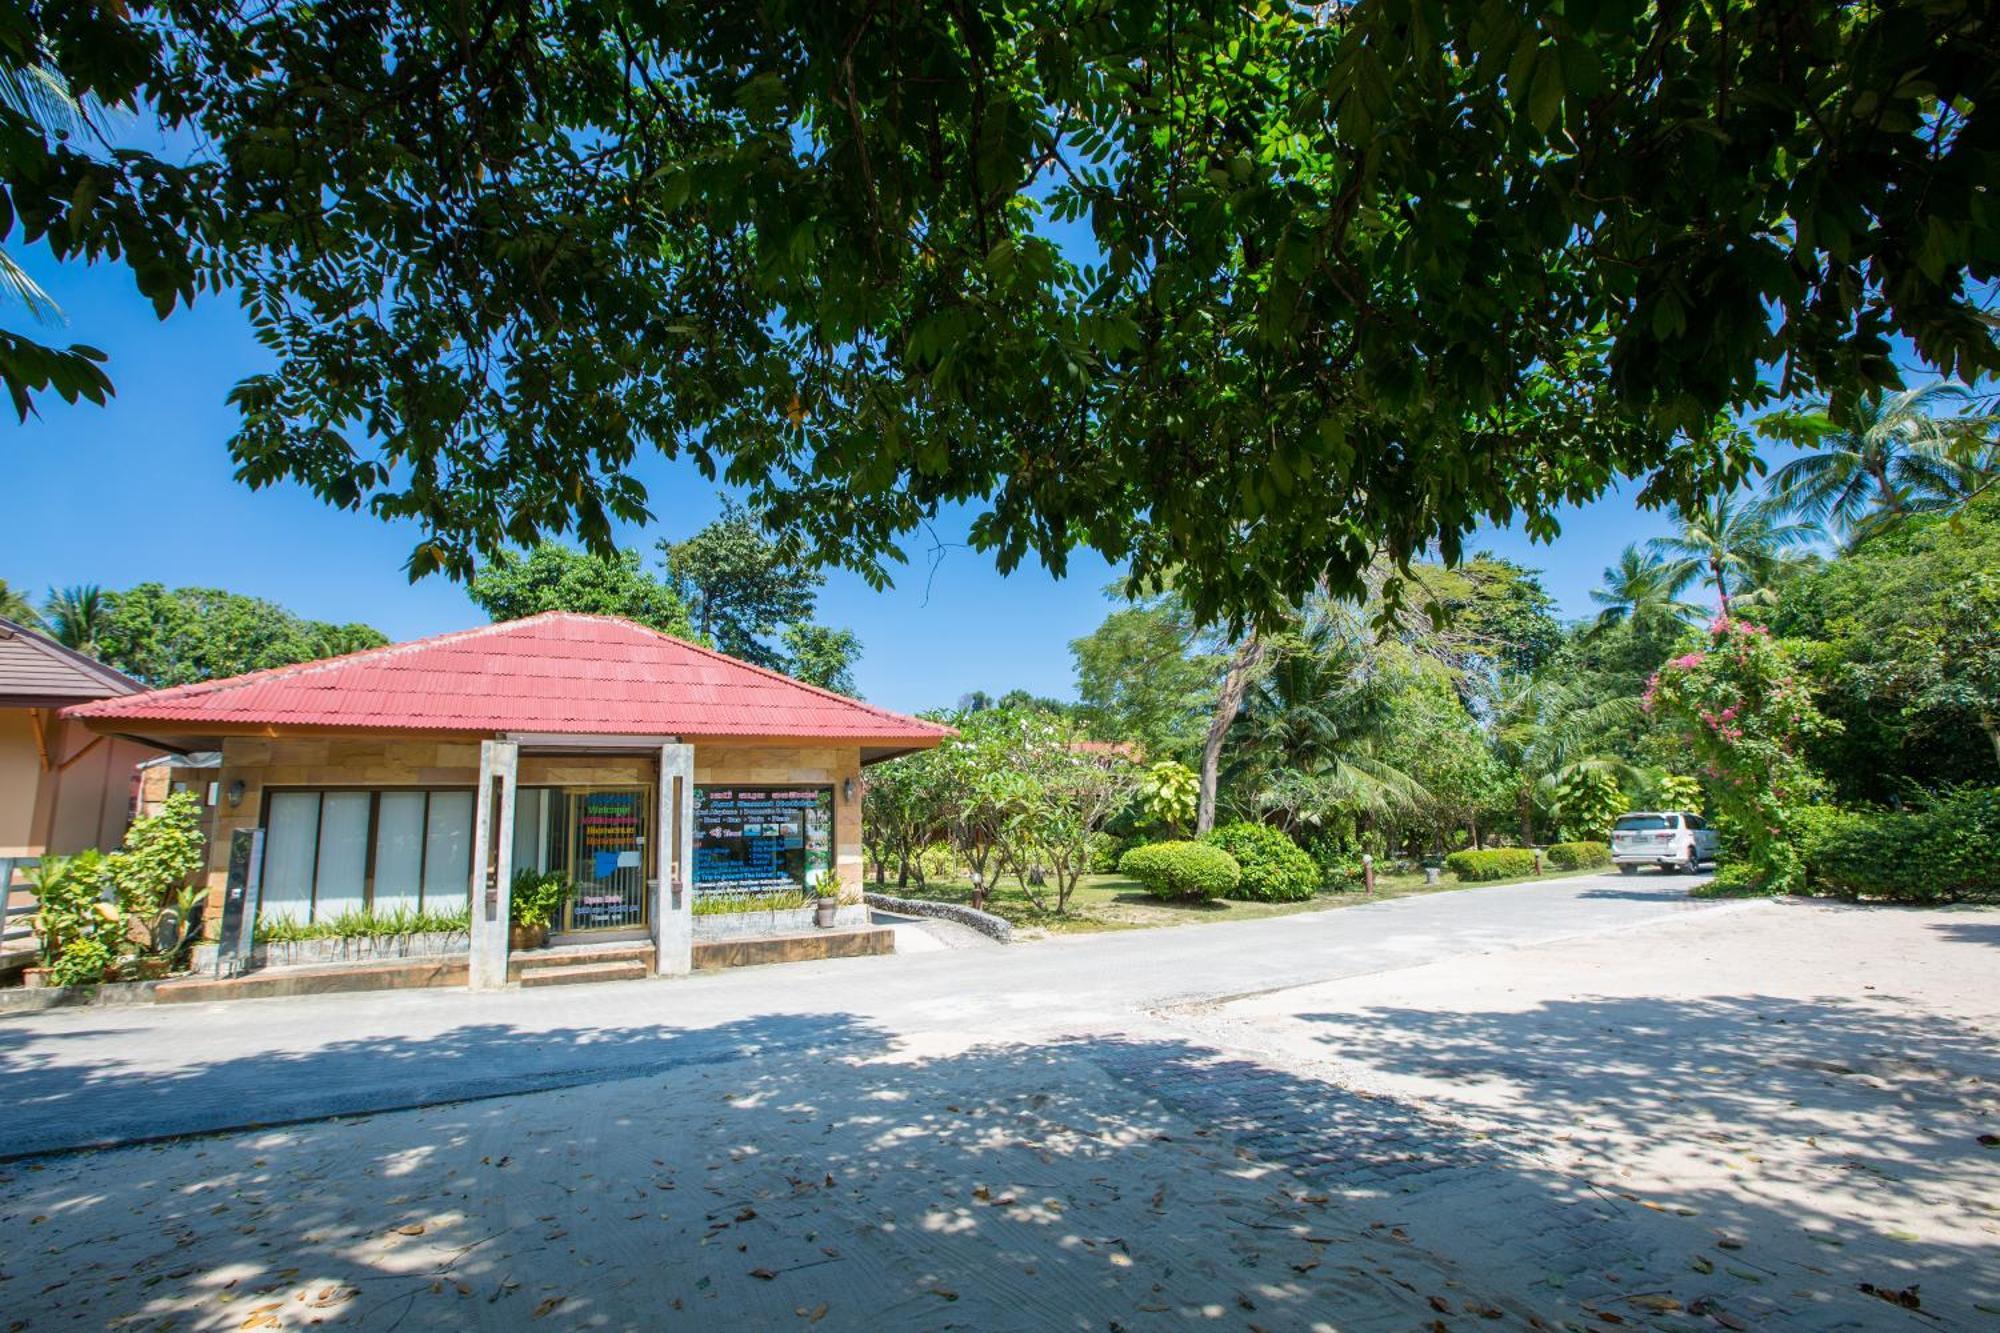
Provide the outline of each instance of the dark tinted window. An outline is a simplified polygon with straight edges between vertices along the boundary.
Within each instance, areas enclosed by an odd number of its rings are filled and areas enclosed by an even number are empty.
[[[1617,820],[1614,826],[1614,832],[1660,831],[1674,827],[1671,817],[1657,815],[1636,815],[1622,817]]]

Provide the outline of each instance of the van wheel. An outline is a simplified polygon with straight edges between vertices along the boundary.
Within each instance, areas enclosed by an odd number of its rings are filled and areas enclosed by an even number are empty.
[[[1698,853],[1690,851],[1687,861],[1680,868],[1683,874],[1694,875],[1699,874],[1700,866],[1700,859]]]
[[[1637,865],[1628,863],[1619,865],[1620,873],[1627,876],[1636,875],[1639,868]]]

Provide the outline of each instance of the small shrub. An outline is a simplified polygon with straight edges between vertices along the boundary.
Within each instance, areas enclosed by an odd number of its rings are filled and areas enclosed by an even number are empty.
[[[1331,835],[1321,834],[1307,845],[1306,852],[1320,872],[1320,890],[1330,892],[1354,891],[1362,887],[1364,879],[1360,853],[1351,849],[1348,841]]]
[[[1564,870],[1575,870],[1609,865],[1612,861],[1609,845],[1596,841],[1575,841],[1551,844],[1545,851],[1545,862],[1552,868]]]
[[[1446,868],[1463,882],[1479,882],[1531,876],[1535,873],[1535,858],[1532,850],[1517,848],[1454,851],[1446,859]]]
[[[1189,899],[1210,900],[1231,895],[1242,881],[1242,869],[1234,858],[1220,848],[1206,843],[1179,841],[1153,844],[1135,848],[1120,858],[1119,872],[1139,882],[1153,896],[1165,899]]]
[[[933,842],[922,847],[913,859],[915,870],[919,871],[924,882],[928,883],[935,880],[947,880],[957,877],[959,871],[958,858],[949,844],[944,842]]]
[[[792,910],[806,906],[809,900],[803,890],[787,890],[748,892],[699,892],[692,903],[692,914],[697,916],[728,915],[755,912]]]
[[[524,869],[516,874],[512,880],[510,899],[510,925],[517,927],[534,928],[550,926],[556,921],[573,889],[568,877],[560,871],[538,872]]]
[[[1873,812],[1824,806],[1801,807],[1788,812],[1788,826],[1802,865],[1806,888],[1815,892],[1909,902],[1931,902],[2000,897],[2000,788],[1962,788],[1946,794],[1927,807],[1908,811]]]
[[[1091,873],[1109,873],[1115,871],[1127,846],[1126,841],[1103,831],[1090,834],[1089,869]]]
[[[1767,895],[1773,891],[1767,886],[1757,867],[1743,861],[1726,861],[1719,865],[1713,877],[1691,890],[1691,897],[1745,897]]]
[[[1321,867],[1285,833],[1266,825],[1239,821],[1211,831],[1201,841],[1228,853],[1241,866],[1241,881],[1233,897],[1257,901],[1298,901],[1313,897],[1322,881]]]

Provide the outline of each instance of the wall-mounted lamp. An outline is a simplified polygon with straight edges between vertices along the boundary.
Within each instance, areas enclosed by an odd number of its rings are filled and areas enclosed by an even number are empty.
[[[854,800],[855,790],[855,785],[853,777],[846,777],[842,783],[842,792],[843,800],[850,803]]]
[[[243,780],[239,779],[231,782],[227,790],[227,800],[230,807],[235,808],[241,803],[245,790],[245,784]]]

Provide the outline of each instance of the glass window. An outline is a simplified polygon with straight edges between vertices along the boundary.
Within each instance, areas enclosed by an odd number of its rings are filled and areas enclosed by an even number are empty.
[[[468,903],[474,795],[469,791],[386,790],[274,791],[267,797],[265,857],[261,912],[303,921],[332,919],[344,912],[369,910],[383,915],[400,909],[459,910]]]
[[[810,888],[821,876],[832,873],[833,799],[832,788],[758,788],[710,786],[696,788],[694,878],[697,893],[774,893]]]
[[[267,805],[264,864],[260,908],[262,914],[287,917],[302,922],[311,919],[313,883],[320,800],[318,792],[283,792],[272,794]]]
[[[470,791],[431,792],[426,832],[426,847],[423,883],[423,906],[428,911],[450,911],[465,906],[469,901],[470,851],[473,827],[474,797]]]
[[[424,850],[427,792],[381,792],[378,803],[372,907],[378,914],[419,908]]]
[[[1698,831],[1704,830],[1706,826],[1705,822],[1700,816],[1686,816],[1684,821],[1687,828],[1691,830]]]
[[[345,913],[361,911],[366,905],[368,840],[373,795],[367,792],[329,792],[322,795],[314,899],[314,918],[328,921]]]
[[[1614,825],[1613,833],[1626,832],[1655,831],[1665,830],[1673,826],[1670,816],[1655,815],[1632,815],[1620,817]]]

